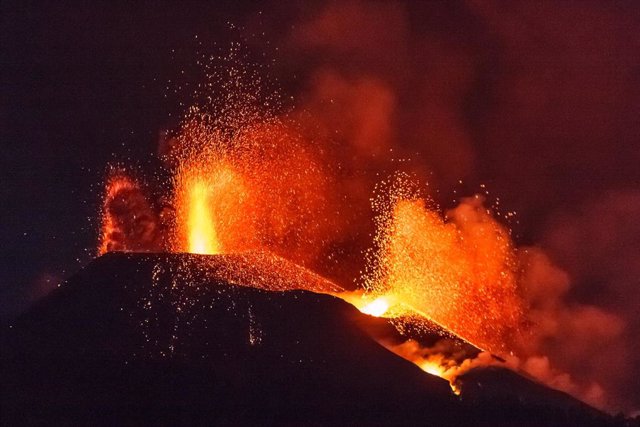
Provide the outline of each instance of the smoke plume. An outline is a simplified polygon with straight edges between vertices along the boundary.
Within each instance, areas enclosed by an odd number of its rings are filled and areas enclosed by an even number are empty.
[[[368,2],[354,0],[343,2],[315,2],[313,7],[293,8],[291,29],[282,41],[285,66],[294,58],[303,65],[295,69],[302,83],[297,98],[300,111],[339,146],[333,161],[340,166],[342,197],[353,217],[347,218],[352,248],[367,246],[356,237],[371,234],[372,224],[355,218],[372,217],[366,212],[375,183],[392,171],[402,170],[430,183],[431,196],[446,206],[452,202],[442,197],[463,179],[463,191],[475,192],[480,184],[488,184],[489,191],[500,196],[501,206],[519,212],[515,224],[516,239],[526,244],[516,251],[520,268],[518,287],[526,304],[530,337],[519,346],[522,367],[540,379],[610,409],[639,407],[640,390],[634,379],[639,376],[637,350],[630,347],[639,335],[637,315],[637,228],[631,219],[637,212],[637,192],[627,190],[631,183],[640,181],[638,139],[640,135],[640,86],[637,79],[640,18],[633,3],[570,2],[540,5],[527,2],[471,1],[444,5],[434,2]],[[542,247],[525,247],[540,240]]]
[[[114,170],[107,179],[106,190],[103,201],[101,242],[99,250],[100,254],[111,251],[160,251],[164,248],[162,243],[164,238],[159,216],[149,203],[147,197],[138,183],[122,171]]]

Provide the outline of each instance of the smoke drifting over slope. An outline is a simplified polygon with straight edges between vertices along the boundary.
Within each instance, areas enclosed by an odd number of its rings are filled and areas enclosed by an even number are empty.
[[[574,393],[579,382],[588,401],[637,409],[639,352],[631,346],[640,334],[634,310],[637,306],[637,242],[634,238],[635,193],[627,189],[640,183],[638,140],[640,136],[640,85],[637,77],[640,17],[634,3],[568,2],[542,5],[523,2],[457,2],[453,4],[346,1],[315,3],[315,8],[295,8],[282,55],[285,66],[295,58],[301,78],[300,108],[320,123],[327,133],[340,142],[343,185],[354,212],[363,213],[371,190],[384,172],[401,169],[430,182],[433,196],[446,206],[452,202],[436,190],[448,193],[455,187],[468,195],[484,183],[501,198],[501,206],[518,211],[515,233],[527,244],[538,241],[545,246],[518,249],[522,272],[518,285],[529,308],[533,339],[521,348],[527,370]],[[550,366],[572,376],[552,374]],[[601,395],[596,381],[608,392]],[[367,229],[361,224],[355,235]]]

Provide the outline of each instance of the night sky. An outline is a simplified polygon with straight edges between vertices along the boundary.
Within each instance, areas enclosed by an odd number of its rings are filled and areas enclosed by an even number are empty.
[[[182,113],[177,100],[166,97],[174,92],[166,89],[169,80],[176,78],[184,68],[195,65],[196,33],[222,43],[225,39],[226,21],[241,18],[241,10],[226,10],[220,1],[204,10],[168,4],[163,7],[148,4],[114,7],[105,4],[47,5],[34,2],[4,2],[2,33],[3,93],[2,118],[2,198],[3,204],[1,272],[1,313],[7,315],[79,268],[95,254],[99,223],[97,216],[107,164],[117,162],[148,165],[157,150],[158,133],[172,123],[171,117]]]
[[[413,166],[441,191],[435,196],[444,206],[453,205],[453,194],[471,195],[484,183],[505,210],[517,210],[519,222],[511,224],[518,245],[540,245],[573,281],[569,297],[574,303],[598,305],[626,321],[626,340],[637,342],[640,278],[640,119],[640,8],[635,1],[600,2],[589,1],[549,3],[500,1],[400,2],[204,2],[66,3],[2,2],[1,48],[2,100],[0,115],[2,220],[0,224],[0,316],[12,316],[95,256],[102,185],[108,163],[123,162],[151,172],[159,167],[157,156],[159,133],[176,125],[189,99],[174,86],[198,78],[197,57],[220,49],[241,38],[251,59],[271,64],[271,77],[279,81],[283,94],[294,96],[294,106],[314,114],[326,129],[335,130],[339,142],[352,147],[352,168],[366,169],[372,153],[387,152],[389,147],[416,159]],[[323,99],[331,97],[337,106],[328,112]],[[358,135],[372,136],[363,145]]]

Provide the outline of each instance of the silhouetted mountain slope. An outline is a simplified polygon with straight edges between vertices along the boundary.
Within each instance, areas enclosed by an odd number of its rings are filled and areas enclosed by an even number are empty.
[[[369,334],[389,333],[382,320],[368,317],[338,298],[295,288],[334,291],[332,283],[275,257],[261,264],[248,258],[161,254],[111,254],[98,258],[2,331],[2,424],[7,425],[39,424],[56,425],[98,424],[105,425],[256,425],[513,425],[613,425],[612,419],[563,394],[509,372],[486,370],[464,376],[462,397],[455,396],[446,381],[428,374],[379,345]],[[259,268],[270,270],[256,281]]]

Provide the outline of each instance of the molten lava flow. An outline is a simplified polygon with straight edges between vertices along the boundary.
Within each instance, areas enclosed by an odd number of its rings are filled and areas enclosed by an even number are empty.
[[[409,314],[410,310],[398,302],[394,296],[390,294],[374,296],[370,293],[366,293],[362,291],[343,291],[331,294],[349,303],[355,307],[361,312],[368,315],[376,317],[395,318]]]
[[[482,204],[482,200],[478,197],[464,201],[455,209],[448,213],[448,220],[442,219],[438,213],[427,208],[422,199],[397,199],[388,216],[381,221],[382,229],[379,236],[380,250],[377,256],[374,272],[369,279],[369,286],[374,295],[393,294],[402,305],[418,312],[478,346],[499,353],[507,353],[510,342],[518,332],[522,319],[522,305],[516,289],[515,259],[508,231],[494,220]]]
[[[446,371],[444,369],[439,361],[427,360],[419,364],[420,368],[429,374],[442,377]]]
[[[399,356],[414,363],[424,371],[432,375],[438,376],[449,381],[451,388],[454,393],[459,395],[461,391],[458,381],[458,378],[473,369],[492,365],[507,368],[516,368],[509,363],[496,358],[486,351],[471,355],[465,354],[456,349],[455,342],[447,339],[443,339],[437,342],[431,347],[424,347],[414,340],[410,339],[398,345],[392,345],[386,344],[385,347]]]

